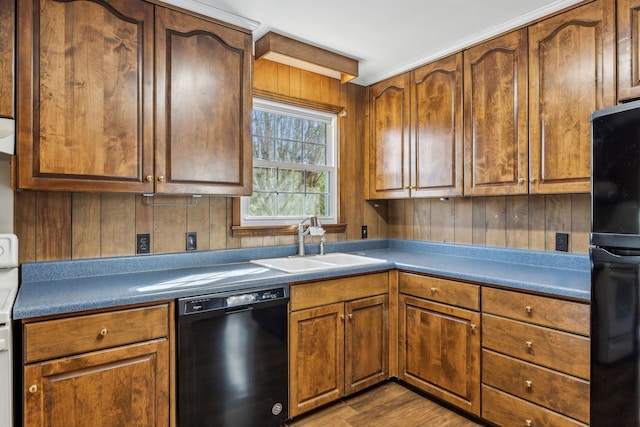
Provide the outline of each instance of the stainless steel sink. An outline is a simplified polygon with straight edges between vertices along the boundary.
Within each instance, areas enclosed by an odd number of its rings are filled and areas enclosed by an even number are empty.
[[[369,265],[386,262],[385,260],[357,255],[341,253],[332,253],[324,255],[299,256],[275,258],[252,260],[249,262],[259,265],[289,273],[299,273],[313,271],[319,271],[340,268]]]

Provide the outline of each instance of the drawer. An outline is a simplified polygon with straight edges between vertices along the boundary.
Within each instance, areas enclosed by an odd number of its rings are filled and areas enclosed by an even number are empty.
[[[489,351],[484,350],[482,361],[482,383],[496,388],[576,419],[585,423],[589,422],[589,408],[590,385],[588,381],[580,379]]]
[[[584,427],[587,425],[578,421],[554,412],[513,396],[499,391],[484,385],[482,387],[482,417],[499,426],[508,427],[518,426],[543,427]]]
[[[531,295],[523,293],[483,287],[482,292],[482,311],[488,313],[562,330],[579,334],[589,336],[590,316],[590,305],[586,304],[561,300],[553,298]]]
[[[589,380],[590,370],[590,342],[588,338],[577,335],[485,314],[482,314],[482,345],[486,348],[578,377]]]
[[[402,272],[399,275],[399,292],[438,302],[474,310],[480,310],[480,286],[466,283]]]
[[[24,324],[25,344],[25,363],[49,359],[127,344],[168,336],[169,328],[169,304],[155,306],[122,310],[112,312],[87,315],[82,315],[66,318]]]
[[[343,302],[383,294],[387,294],[389,290],[389,285],[388,272],[348,277],[291,285],[290,290],[290,306],[292,311],[321,306],[339,302]]]

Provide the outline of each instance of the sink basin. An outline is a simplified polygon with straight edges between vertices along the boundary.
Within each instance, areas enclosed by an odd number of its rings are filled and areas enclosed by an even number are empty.
[[[331,253],[324,255],[316,255],[301,257],[296,256],[253,260],[250,262],[255,264],[289,273],[299,273],[303,272],[327,270],[331,269],[376,264],[385,262],[385,260],[357,255],[341,253]]]

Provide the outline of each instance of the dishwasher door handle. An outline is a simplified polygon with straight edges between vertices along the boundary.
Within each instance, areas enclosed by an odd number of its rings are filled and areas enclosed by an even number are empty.
[[[239,313],[253,310],[253,305],[249,305],[251,306],[239,306],[225,309],[225,314],[227,315]]]

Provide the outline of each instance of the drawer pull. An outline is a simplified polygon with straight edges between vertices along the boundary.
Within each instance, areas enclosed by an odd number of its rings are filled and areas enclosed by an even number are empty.
[[[437,290],[437,288],[435,287],[431,287],[430,289],[432,294],[435,294]]]
[[[533,342],[531,341],[527,341],[526,340],[525,345],[528,349],[531,349],[533,345]]]
[[[470,324],[470,327],[472,331],[475,331],[477,327],[478,326],[474,324]]]
[[[28,391],[33,394],[37,392],[38,390],[38,385],[36,384],[34,384],[29,387]]]
[[[528,419],[526,421],[525,419],[525,424],[527,427],[531,427],[532,425],[532,420]]]
[[[108,329],[106,328],[104,328],[100,330],[100,334],[102,337],[106,337],[108,333]]]
[[[525,383],[527,388],[531,388],[532,386],[532,381],[530,380],[526,380]]]
[[[532,306],[527,305],[526,307],[525,305],[525,310],[527,313],[531,313],[533,310]]]

